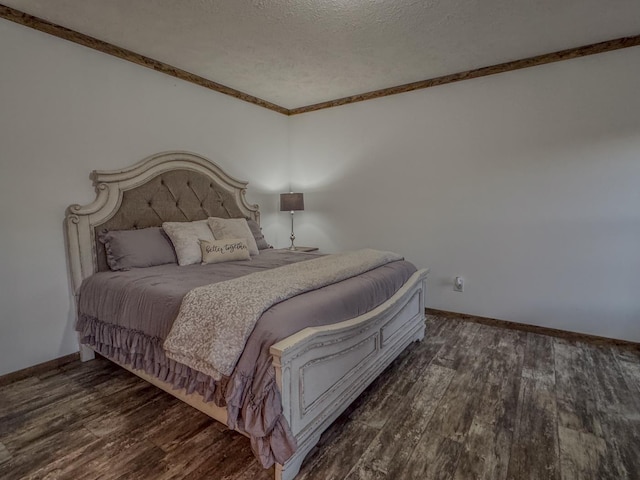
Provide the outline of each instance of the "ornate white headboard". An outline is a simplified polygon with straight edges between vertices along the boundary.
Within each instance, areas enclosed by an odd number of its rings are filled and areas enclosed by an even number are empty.
[[[231,218],[244,217],[259,221],[259,206],[247,203],[245,196],[247,183],[233,178],[210,160],[193,153],[174,151],[160,153],[149,157],[128,168],[110,171],[95,170],[90,174],[97,196],[93,202],[85,206],[75,204],[67,208],[65,220],[69,261],[73,287],[76,293],[84,279],[98,271],[106,269],[104,248],[97,240],[97,232],[104,228],[115,230],[160,226],[164,221],[192,221],[214,216]]]

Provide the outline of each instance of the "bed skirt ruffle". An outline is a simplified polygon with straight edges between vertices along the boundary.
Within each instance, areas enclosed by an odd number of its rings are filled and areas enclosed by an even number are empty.
[[[148,336],[142,332],[103,322],[91,316],[80,313],[75,327],[81,338],[81,343],[89,345],[102,355],[116,362],[147,373],[170,385],[175,389],[184,389],[187,394],[197,393],[202,396],[205,402],[211,402],[220,407],[226,407],[228,415],[228,427],[249,434],[253,451],[264,468],[269,468],[276,462],[283,464],[296,451],[296,442],[282,413],[281,397],[274,377],[265,384],[259,395],[253,395],[251,386],[253,378],[235,372],[229,377],[224,377],[218,381],[207,375],[167,357],[162,346],[163,342],[161,338]]]

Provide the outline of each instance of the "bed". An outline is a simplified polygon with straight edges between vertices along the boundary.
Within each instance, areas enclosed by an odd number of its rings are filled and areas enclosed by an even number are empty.
[[[408,345],[424,337],[424,299],[428,270],[421,269],[406,273],[392,295],[364,313],[346,319],[334,318],[335,306],[318,307],[314,317],[326,315],[324,320],[316,318],[306,326],[266,347],[271,363],[279,411],[294,448],[284,456],[280,453],[275,467],[276,479],[294,479],[305,457],[318,441],[322,433],[345,409]],[[247,183],[233,178],[208,159],[188,152],[165,152],[150,157],[128,168],[115,171],[94,171],[91,175],[97,195],[95,200],[87,206],[73,205],[67,209],[65,224],[70,272],[77,305],[81,288],[102,277],[108,278],[109,269],[105,247],[99,240],[99,232],[158,227],[167,221],[182,222],[206,219],[210,217],[245,218],[260,222],[259,206],[249,204],[245,197]],[[80,352],[83,361],[91,360],[97,351],[128,370],[219,421],[246,434],[245,428],[238,428],[237,418],[228,416],[229,409],[218,406],[209,393],[201,388],[176,388],[179,384],[156,371],[146,368],[96,341],[85,341],[89,337],[81,335]],[[267,250],[254,265],[280,261],[279,251]],[[166,276],[165,269],[151,267],[144,275]],[[294,263],[314,254],[296,253],[288,261]],[[173,271],[188,271],[176,266]],[[136,275],[128,272],[124,277]]]

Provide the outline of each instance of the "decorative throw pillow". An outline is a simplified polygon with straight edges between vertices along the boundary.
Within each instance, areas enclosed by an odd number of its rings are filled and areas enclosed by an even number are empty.
[[[104,244],[107,258],[107,262],[111,270],[128,270],[132,268],[147,267],[171,263],[176,263],[176,256],[170,241],[160,226],[140,229],[104,231],[99,233],[98,238],[100,242]]]
[[[261,250],[270,248],[269,244],[267,243],[259,225],[256,221],[251,219],[247,219],[247,223],[254,237],[258,249]]]
[[[259,251],[256,242],[245,218],[228,219],[215,217],[208,217],[208,224],[215,238],[219,240],[234,239],[241,238],[245,240],[251,255],[258,255]]]
[[[201,240],[200,244],[202,255],[202,264],[208,264],[239,260],[250,260],[250,254],[245,240],[241,238],[209,241]]]
[[[162,227],[169,237],[175,249],[179,265],[183,266],[202,262],[202,257],[199,240],[211,241],[215,240],[211,230],[208,225],[207,220],[201,220],[190,222],[164,222]]]

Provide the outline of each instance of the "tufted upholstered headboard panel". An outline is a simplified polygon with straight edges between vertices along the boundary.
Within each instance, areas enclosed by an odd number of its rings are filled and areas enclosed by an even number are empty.
[[[205,219],[209,217],[240,218],[245,216],[236,203],[233,195],[211,179],[201,173],[188,170],[174,170],[157,175],[146,183],[123,193],[121,205],[114,215],[102,224],[94,227],[94,234],[99,271],[108,270],[104,246],[98,239],[98,233],[103,230],[121,230],[161,226],[164,221],[182,222]]]
[[[229,218],[251,218],[259,222],[259,206],[247,204],[245,197],[247,182],[240,181],[228,175],[208,159],[188,152],[167,152],[152,156],[127,169],[112,171],[94,171],[91,175],[97,194],[95,201],[86,206],[72,205],[67,209],[66,219],[67,247],[74,291],[77,291],[83,279],[96,272],[108,269],[104,247],[98,240],[98,233],[104,229],[118,230],[159,226],[165,221],[189,221],[205,219],[210,216]]]

